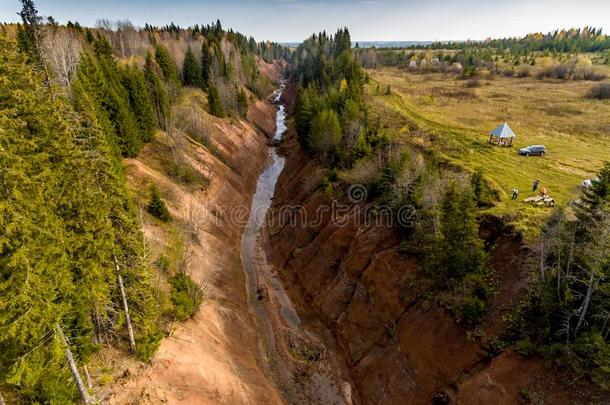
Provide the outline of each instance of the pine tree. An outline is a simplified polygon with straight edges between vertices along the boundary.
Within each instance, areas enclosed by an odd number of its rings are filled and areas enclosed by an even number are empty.
[[[211,114],[217,117],[224,117],[224,110],[220,98],[217,88],[214,84],[209,84],[207,88],[208,98],[208,106],[210,114]]]
[[[185,86],[201,87],[202,77],[202,71],[200,66],[196,59],[192,50],[189,45],[183,62],[182,75],[183,82]]]

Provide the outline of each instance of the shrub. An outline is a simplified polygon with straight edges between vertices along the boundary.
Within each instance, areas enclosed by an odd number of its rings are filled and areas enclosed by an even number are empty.
[[[168,258],[164,255],[162,254],[155,260],[154,265],[160,272],[167,273],[169,270],[170,266],[170,262]]]
[[[552,73],[553,77],[557,78],[558,79],[569,79],[571,76],[573,72],[574,68],[574,66],[565,64],[556,64],[553,68]]]
[[[171,215],[157,188],[154,184],[151,188],[151,195],[150,200],[148,204],[147,209],[150,214],[164,222],[168,222],[171,221]]]
[[[599,71],[592,68],[585,68],[579,70],[574,74],[573,79],[576,80],[600,81],[606,78],[605,73]]]
[[[594,85],[590,90],[588,96],[590,98],[601,100],[603,100],[610,99],[610,83],[601,83]]]
[[[529,77],[531,74],[531,66],[526,64],[522,65],[517,69],[516,76],[520,78],[522,78]]]
[[[459,308],[459,313],[462,318],[467,322],[472,325],[476,325],[480,322],[485,311],[485,302],[477,297],[465,297],[462,301]]]
[[[565,80],[572,78],[575,67],[573,63],[569,64],[561,63],[556,63],[558,64],[543,67],[538,70],[536,75],[538,79],[549,78],[553,78]]]
[[[478,207],[490,207],[494,205],[495,198],[493,193],[490,189],[485,180],[483,172],[479,169],[472,174],[471,181],[471,185],[476,203]]]
[[[535,353],[536,351],[536,347],[534,343],[528,338],[526,338],[516,342],[515,346],[515,350],[519,353],[528,356]]]
[[[529,400],[530,398],[530,393],[528,389],[526,388],[521,388],[519,391],[519,393],[520,397],[524,400]]]
[[[474,78],[470,78],[466,83],[466,87],[469,88],[474,88],[479,87],[481,86],[481,82],[478,79]]]
[[[189,185],[194,183],[199,180],[204,187],[208,184],[209,180],[203,176],[193,168],[186,163],[184,163],[180,158],[178,162],[172,160],[168,164],[166,169],[169,176],[178,182],[184,185]]]
[[[136,351],[139,359],[146,362],[150,360],[159,346],[164,335],[157,325],[148,322],[141,330],[140,335],[136,340]]]
[[[211,146],[211,135],[213,130],[213,126],[206,114],[202,114],[197,108],[180,107],[175,110],[175,118],[176,126],[182,131],[187,134],[196,141],[207,147]]]
[[[179,272],[170,278],[169,282],[171,287],[171,297],[174,305],[173,312],[174,318],[180,321],[185,321],[196,312],[203,299],[203,292],[199,285],[198,285],[192,280],[190,276],[183,272]]]

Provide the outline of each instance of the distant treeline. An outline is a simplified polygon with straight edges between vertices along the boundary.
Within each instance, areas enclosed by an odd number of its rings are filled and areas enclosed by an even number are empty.
[[[514,53],[527,53],[535,51],[550,51],[566,53],[593,52],[598,52],[610,49],[610,36],[603,34],[601,28],[585,27],[583,28],[576,28],[557,30],[545,34],[541,33],[532,33],[520,38],[515,37],[499,39],[490,39],[483,41],[441,42],[434,42],[428,47],[432,49],[446,49],[461,50],[471,48],[492,48],[498,50],[504,50],[509,49]]]
[[[225,33],[228,40],[234,43],[241,49],[260,56],[268,63],[280,59],[290,60],[291,52],[289,48],[285,45],[270,41],[258,42],[252,37],[248,37],[229,28]],[[183,32],[187,32],[194,37],[201,35],[207,38],[213,35],[217,35],[219,29],[222,31],[221,21],[217,20],[215,24],[202,25],[196,24],[195,25],[184,29],[173,23],[162,27],[156,27],[146,23],[142,30],[149,32],[168,32],[178,35]]]

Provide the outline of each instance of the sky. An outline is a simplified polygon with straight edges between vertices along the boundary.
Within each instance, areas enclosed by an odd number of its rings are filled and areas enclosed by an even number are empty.
[[[524,35],[531,32],[547,32],[559,28],[582,27],[586,25],[602,28],[610,34],[610,0],[395,0],[225,0],[221,1],[195,0],[174,1],[167,0],[37,0],[36,5],[41,15],[52,15],[58,22],[77,21],[83,25],[94,26],[97,19],[128,19],[137,26],[147,22],[158,26],[172,22],[184,27],[195,24],[206,24],[220,18],[224,28],[232,28],[246,35],[252,35],[258,40],[269,40],[281,42],[298,42],[318,31],[334,32],[339,27],[348,26],[353,40],[368,41],[409,41],[481,39]],[[20,5],[18,0],[0,0],[0,21],[17,21]]]

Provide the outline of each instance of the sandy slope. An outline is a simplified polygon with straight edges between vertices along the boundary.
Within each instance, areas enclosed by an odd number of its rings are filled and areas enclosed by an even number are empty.
[[[244,274],[240,259],[240,240],[245,222],[237,223],[231,219],[231,212],[241,212],[246,219],[258,175],[267,162],[267,137],[260,131],[273,132],[275,109],[266,102],[259,102],[250,110],[249,119],[257,124],[242,121],[214,120],[214,124],[219,130],[214,133],[213,140],[225,158],[221,161],[200,145],[188,141],[190,164],[202,173],[212,173],[212,182],[206,190],[190,190],[177,184],[157,167],[156,153],[150,145],[138,158],[127,161],[129,182],[133,189],[154,181],[168,199],[168,205],[175,222],[185,222],[194,217],[202,218],[203,225],[195,238],[188,238],[186,249],[188,253],[187,269],[194,280],[206,279],[205,300],[195,317],[176,327],[170,337],[165,338],[150,365],[130,367],[123,378],[117,379],[103,401],[115,404],[140,403],[186,403],[191,404],[282,403],[281,398],[264,373],[259,355],[257,335],[246,298]],[[154,222],[144,220],[144,234],[152,250],[163,243],[166,236]]]

